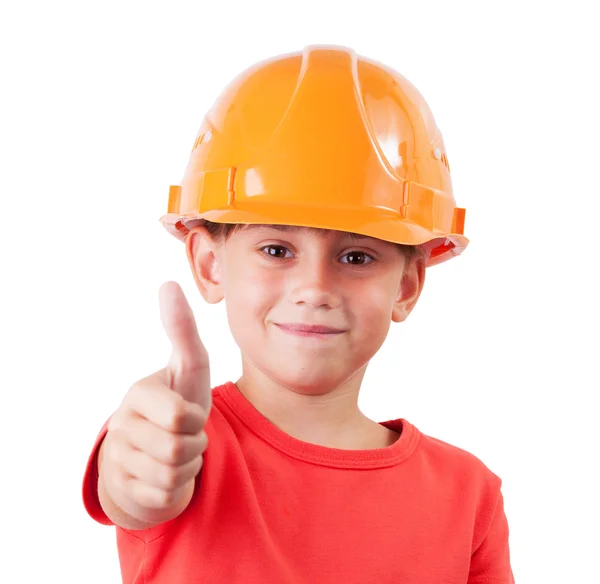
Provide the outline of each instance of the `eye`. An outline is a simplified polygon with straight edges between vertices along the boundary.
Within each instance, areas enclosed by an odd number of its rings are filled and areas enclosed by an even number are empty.
[[[343,257],[348,257],[348,262],[341,262],[343,263],[347,263],[351,265],[366,265],[374,261],[373,257],[366,253],[361,251],[356,250],[347,253]]]
[[[272,258],[279,259],[285,259],[285,251],[290,252],[286,247],[279,245],[267,245],[259,250],[267,255]]]

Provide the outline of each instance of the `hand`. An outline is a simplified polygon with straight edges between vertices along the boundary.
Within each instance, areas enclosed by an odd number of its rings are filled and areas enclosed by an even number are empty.
[[[186,508],[192,496],[195,478],[200,472],[208,442],[204,429],[212,404],[208,354],[199,336],[193,313],[179,285],[174,282],[166,282],[159,291],[161,320],[172,345],[172,355],[166,367],[139,381],[130,388],[119,408],[110,419],[107,434],[102,445],[100,473],[106,493],[121,510],[142,523],[155,524],[177,516]]]

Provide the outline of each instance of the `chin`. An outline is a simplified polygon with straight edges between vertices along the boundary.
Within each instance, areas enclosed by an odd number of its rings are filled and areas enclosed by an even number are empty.
[[[343,384],[356,373],[354,372],[341,373],[336,374],[330,370],[321,372],[315,371],[306,372],[301,370],[297,371],[288,371],[280,372],[271,370],[265,371],[265,374],[279,384],[288,388],[296,393],[306,395],[322,395],[332,392]]]

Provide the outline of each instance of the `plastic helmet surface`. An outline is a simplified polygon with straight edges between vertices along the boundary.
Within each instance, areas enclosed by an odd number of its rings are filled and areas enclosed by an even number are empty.
[[[168,212],[159,219],[168,231],[181,240],[204,219],[224,223],[281,224],[347,231],[397,243],[423,246],[428,252],[427,267],[459,255],[469,243],[464,233],[465,209],[455,207],[448,160],[442,136],[424,98],[406,78],[382,64],[356,55],[351,48],[328,46],[308,46],[301,52],[278,56],[259,63],[240,74],[222,92],[201,124],[180,186],[170,186]]]

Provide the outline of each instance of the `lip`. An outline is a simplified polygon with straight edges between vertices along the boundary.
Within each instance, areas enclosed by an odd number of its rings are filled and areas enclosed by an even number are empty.
[[[344,332],[345,330],[321,325],[312,325],[297,323],[276,323],[279,327],[290,331],[297,332],[309,332],[323,334],[332,334]]]
[[[297,336],[324,338],[330,338],[345,332],[345,330],[321,325],[312,325],[297,323],[273,323],[279,328],[285,332]]]

